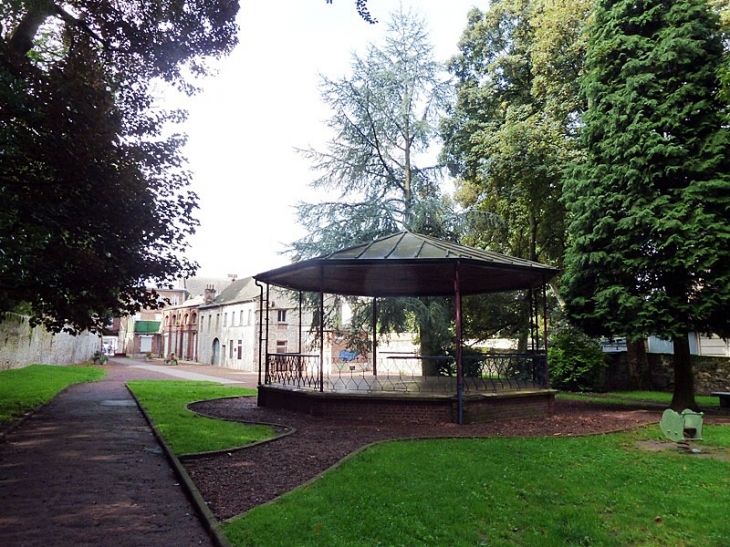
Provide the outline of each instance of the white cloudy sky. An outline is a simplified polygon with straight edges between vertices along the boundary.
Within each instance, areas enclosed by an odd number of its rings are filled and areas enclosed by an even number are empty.
[[[327,139],[324,123],[330,114],[320,100],[318,89],[320,73],[334,79],[348,74],[352,51],[363,52],[367,43],[380,41],[390,12],[398,6],[398,0],[368,0],[369,11],[381,22],[371,26],[360,19],[355,8],[355,0],[334,0],[331,5],[322,0],[241,0],[239,45],[229,57],[217,64],[219,73],[203,82],[204,91],[186,103],[191,116],[182,129],[189,137],[186,153],[193,176],[193,189],[201,197],[198,215],[201,225],[192,240],[189,256],[200,263],[199,275],[223,277],[235,273],[241,278],[288,264],[289,259],[281,253],[287,244],[304,234],[295,221],[293,206],[296,202],[316,200],[308,186],[314,175],[306,159],[295,152],[295,148],[321,147]],[[466,25],[466,15],[471,7],[486,9],[489,0],[401,0],[405,9],[414,8],[427,20],[437,59],[445,61],[457,51],[457,43]]]

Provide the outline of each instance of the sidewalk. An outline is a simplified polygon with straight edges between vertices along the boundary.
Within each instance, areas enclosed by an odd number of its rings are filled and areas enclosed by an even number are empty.
[[[257,384],[258,373],[246,372],[207,365],[194,364],[190,362],[179,361],[179,365],[165,365],[163,360],[143,361],[135,360],[124,357],[113,357],[110,362],[126,365],[134,369],[142,369],[159,373],[172,377],[188,380],[201,381],[213,381],[228,385],[238,385],[255,388]]]
[[[198,365],[164,366],[115,358],[107,365],[108,375],[103,381],[72,386],[34,414],[19,428],[0,441],[0,545],[11,547],[113,546],[118,547],[214,546],[163,454],[147,423],[125,386],[125,382],[134,379],[183,378],[214,381],[256,387],[257,375]]]

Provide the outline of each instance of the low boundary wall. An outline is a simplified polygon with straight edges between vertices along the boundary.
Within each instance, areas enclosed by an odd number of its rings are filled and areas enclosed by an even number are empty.
[[[362,422],[458,423],[458,404],[455,396],[430,394],[426,395],[369,393],[338,393],[296,390],[261,384],[258,388],[258,406],[288,410],[319,416]],[[488,422],[517,417],[545,416],[552,413],[556,390],[526,391],[464,395],[463,422],[468,423]]]

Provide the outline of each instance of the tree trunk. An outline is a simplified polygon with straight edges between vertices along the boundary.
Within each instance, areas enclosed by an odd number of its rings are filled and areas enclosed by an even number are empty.
[[[628,388],[631,390],[648,390],[652,389],[651,377],[649,367],[646,350],[645,341],[643,339],[636,342],[627,341],[627,352],[629,371],[629,383]]]
[[[433,327],[428,320],[419,320],[420,355],[424,357],[435,356],[440,354],[440,349],[436,340],[433,335]],[[433,359],[421,359],[422,376],[439,376],[439,363]]]
[[[30,3],[29,8],[14,30],[10,34],[8,41],[9,49],[13,52],[19,55],[25,55],[33,48],[33,41],[40,26],[46,19],[55,13],[56,9],[54,2],[44,1]]]
[[[674,390],[671,407],[675,411],[680,412],[685,409],[699,410],[694,397],[694,381],[692,367],[690,359],[690,353],[689,340],[687,335],[673,339],[674,349],[673,361],[674,371]]]

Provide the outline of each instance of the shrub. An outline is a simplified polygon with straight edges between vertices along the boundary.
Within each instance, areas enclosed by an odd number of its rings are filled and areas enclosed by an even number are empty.
[[[602,383],[603,373],[607,366],[606,358],[598,343],[576,329],[566,329],[552,338],[548,353],[550,372],[551,386],[564,391],[598,391]]]

